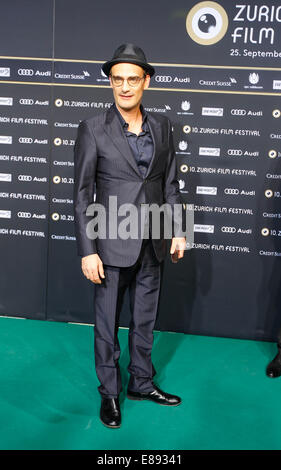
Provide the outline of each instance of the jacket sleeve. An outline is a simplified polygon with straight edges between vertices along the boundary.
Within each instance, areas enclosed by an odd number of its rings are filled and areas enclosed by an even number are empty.
[[[79,124],[77,136],[74,147],[74,192],[73,196],[74,210],[74,225],[77,247],[78,255],[82,257],[92,254],[97,253],[95,240],[89,239],[86,233],[86,228],[88,223],[92,218],[86,215],[86,211],[88,206],[93,203],[95,183],[95,179],[97,162],[97,151],[95,139],[93,133],[90,129],[87,121],[83,121]]]
[[[171,205],[173,221],[173,237],[185,237],[186,235],[185,227],[186,223],[185,210],[185,205],[182,200],[179,188],[179,184],[177,178],[177,169],[175,153],[173,140],[172,127],[170,120],[168,120],[168,154],[166,170],[165,174],[164,191],[164,198],[165,202]]]

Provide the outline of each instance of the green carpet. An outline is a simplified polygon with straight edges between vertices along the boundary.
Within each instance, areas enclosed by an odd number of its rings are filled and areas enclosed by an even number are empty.
[[[100,401],[94,367],[93,330],[91,326],[6,318],[0,319],[1,384],[0,389],[0,450],[77,450],[81,449],[118,450],[196,450],[281,449],[281,379],[268,379],[265,374],[266,365],[276,352],[276,346],[272,343],[194,336],[172,333],[155,332],[153,360],[157,373],[157,382],[165,391],[180,395],[184,403],[177,407],[165,407],[149,402],[137,402],[126,399],[124,393],[128,378],[126,369],[128,362],[127,329],[120,329],[120,343],[122,350],[120,364],[122,369],[124,388],[121,399],[122,425],[120,429],[107,429],[99,420]]]

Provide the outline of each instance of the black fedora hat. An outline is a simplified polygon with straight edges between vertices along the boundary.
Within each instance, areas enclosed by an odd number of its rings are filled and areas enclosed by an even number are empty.
[[[118,63],[124,63],[122,62],[130,63],[138,65],[144,69],[151,77],[154,75],[155,71],[153,67],[149,64],[148,64],[143,50],[139,47],[129,43],[125,43],[118,47],[115,51],[113,56],[111,60],[103,64],[102,69],[105,74],[109,77],[110,70],[112,66]]]

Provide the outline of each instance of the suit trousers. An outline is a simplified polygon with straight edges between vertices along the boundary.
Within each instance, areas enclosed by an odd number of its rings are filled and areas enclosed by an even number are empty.
[[[107,398],[117,398],[122,389],[121,376],[119,366],[120,348],[118,337],[119,319],[125,293],[128,287],[129,291],[131,318],[129,329],[129,345],[130,361],[128,367],[130,375],[128,388],[133,391],[148,392],[153,390],[153,377],[156,372],[151,359],[151,353],[153,342],[153,331],[157,314],[161,280],[161,265],[155,255],[151,239],[144,239],[138,259],[134,265],[127,267],[117,267],[104,265],[105,278],[101,284],[95,284],[95,324],[94,328],[95,340],[95,362],[96,372],[101,385],[97,388],[101,395]]]

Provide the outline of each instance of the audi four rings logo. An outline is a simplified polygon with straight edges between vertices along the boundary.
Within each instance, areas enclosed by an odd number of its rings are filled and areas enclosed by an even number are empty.
[[[168,83],[172,81],[172,77],[170,76],[162,76],[158,75],[155,77],[155,81],[158,82],[164,83]]]
[[[32,176],[30,175],[18,175],[18,180],[21,181],[30,181],[32,180]]]
[[[234,233],[236,232],[236,228],[235,227],[231,227],[223,226],[222,228],[221,226],[221,231],[224,233]]]
[[[228,155],[233,156],[241,156],[243,154],[242,150],[236,149],[229,149],[228,151]]]
[[[34,74],[34,70],[32,69],[18,69],[18,75],[25,76],[32,76]]]
[[[19,102],[20,104],[27,105],[32,105],[34,104],[34,100],[32,99],[20,99]]]
[[[246,115],[247,111],[246,113],[246,110],[242,109],[232,109],[231,112],[232,115],[237,115],[241,116],[242,115]]]
[[[18,212],[17,215],[19,218],[31,218],[31,213],[27,212]]]
[[[19,140],[20,143],[26,143],[30,144],[33,143],[33,139],[32,138],[24,137],[20,137]]]
[[[230,194],[235,195],[239,194],[239,190],[235,188],[225,188],[224,193],[226,194]]]

